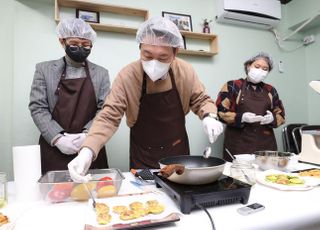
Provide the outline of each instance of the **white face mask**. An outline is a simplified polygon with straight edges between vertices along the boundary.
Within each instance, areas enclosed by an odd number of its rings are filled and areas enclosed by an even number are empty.
[[[142,64],[143,68],[146,73],[150,78],[153,81],[155,81],[161,78],[168,73],[170,66],[171,63],[163,63],[153,59],[154,60],[148,61],[143,61],[142,59]]]
[[[266,77],[268,73],[268,71],[263,70],[259,68],[253,68],[255,67],[251,68],[250,69],[248,73],[248,77],[249,81],[255,84],[259,83],[264,80],[265,80]]]

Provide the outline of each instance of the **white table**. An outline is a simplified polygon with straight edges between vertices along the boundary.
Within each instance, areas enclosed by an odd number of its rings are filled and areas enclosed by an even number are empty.
[[[263,204],[266,208],[262,211],[248,216],[242,216],[236,212],[237,208],[242,207],[244,204],[234,204],[207,208],[213,218],[217,230],[242,229],[291,229],[320,229],[320,186],[308,191],[282,191],[267,187],[256,183],[252,188],[248,204],[256,202]],[[7,206],[0,210],[4,214],[8,215],[11,220],[16,220],[15,230],[62,230],[66,229],[75,230],[84,230],[85,218],[88,206],[87,202],[82,203],[78,202],[73,202],[54,204],[50,204],[44,201],[20,203],[15,202],[15,198],[13,182],[9,182],[9,201]],[[181,214],[181,219],[177,222],[157,228],[160,229],[194,229],[198,227],[199,230],[211,229],[210,221],[204,211],[200,210],[194,210],[188,215]],[[130,183],[132,176],[130,173],[124,173],[126,178],[123,183],[119,193],[122,194],[140,192],[142,191]],[[311,168],[312,166],[303,164],[299,164],[298,169]],[[224,172],[228,175],[228,166]],[[179,212],[178,206],[176,211]]]

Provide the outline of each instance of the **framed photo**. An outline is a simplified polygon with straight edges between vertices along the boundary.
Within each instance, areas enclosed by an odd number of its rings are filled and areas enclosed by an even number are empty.
[[[76,9],[76,17],[81,19],[87,22],[94,23],[99,23],[100,21],[100,16],[99,12],[91,11],[86,10]]]
[[[185,36],[182,36],[183,40],[184,45],[183,43],[184,46],[183,49],[187,49],[186,46],[186,41]]]
[[[192,24],[191,15],[181,14],[177,13],[167,12],[163,11],[162,14],[163,17],[168,19],[175,23],[179,29],[180,30],[188,31],[192,31]]]

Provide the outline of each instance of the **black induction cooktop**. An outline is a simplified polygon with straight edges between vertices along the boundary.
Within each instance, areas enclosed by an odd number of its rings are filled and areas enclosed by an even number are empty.
[[[237,203],[241,203],[246,204],[248,201],[251,189],[251,185],[245,183],[227,176],[221,176],[216,182],[208,184],[202,185],[184,185],[172,182],[161,176],[157,175],[157,173],[154,173],[156,186],[163,188],[167,195],[169,195],[177,204],[180,208],[181,212],[185,214],[190,214],[191,210],[197,208],[197,203],[204,207],[208,207],[213,206],[230,204]]]

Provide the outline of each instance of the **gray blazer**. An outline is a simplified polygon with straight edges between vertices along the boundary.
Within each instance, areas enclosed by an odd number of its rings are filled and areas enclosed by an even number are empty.
[[[63,57],[61,59],[43,62],[37,64],[32,85],[31,87],[29,109],[34,122],[43,136],[50,145],[54,137],[64,130],[52,117],[52,113],[57,101],[57,96],[55,93],[57,87],[63,70],[64,64]],[[97,110],[99,111],[102,107],[106,96],[110,90],[110,82],[108,72],[105,68],[88,61],[89,70],[97,101]],[[84,129],[89,129],[92,123],[92,120],[85,125]],[[67,73],[66,78],[76,78],[73,76],[69,77]]]

